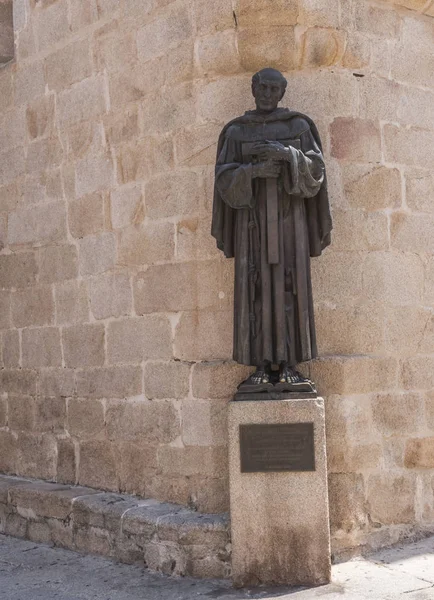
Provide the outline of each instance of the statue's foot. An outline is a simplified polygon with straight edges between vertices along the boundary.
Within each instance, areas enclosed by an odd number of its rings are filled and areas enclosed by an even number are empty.
[[[239,385],[238,390],[240,392],[252,393],[259,392],[271,391],[274,387],[272,383],[270,383],[270,373],[266,370],[262,368],[258,368],[249,378]]]
[[[309,379],[303,376],[301,373],[290,367],[285,366],[280,369],[279,376],[279,381],[275,387],[280,391],[287,391],[310,392],[316,392],[314,383]]]

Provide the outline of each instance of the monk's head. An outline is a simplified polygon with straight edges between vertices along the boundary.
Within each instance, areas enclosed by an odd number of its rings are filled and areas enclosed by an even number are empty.
[[[257,109],[264,112],[272,112],[277,108],[278,104],[283,97],[285,93],[287,85],[287,81],[283,75],[278,70],[270,68],[265,68],[254,75],[252,79],[252,91],[255,101]]]

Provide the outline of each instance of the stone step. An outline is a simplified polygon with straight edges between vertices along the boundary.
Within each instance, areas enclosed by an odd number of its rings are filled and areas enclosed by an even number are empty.
[[[230,576],[230,532],[228,514],[200,514],[182,506],[127,495],[104,492],[89,488],[63,485],[0,475],[0,533],[54,545],[86,553],[103,555],[130,564],[139,563],[150,569],[169,575],[190,576],[200,578],[225,578]]]

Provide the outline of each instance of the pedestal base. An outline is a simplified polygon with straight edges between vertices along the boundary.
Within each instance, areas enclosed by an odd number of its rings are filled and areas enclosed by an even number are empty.
[[[331,574],[331,564],[325,430],[324,402],[322,398],[251,402],[236,401],[229,404],[229,456],[233,584],[237,587],[262,584],[319,585],[329,583]],[[270,425],[279,427],[257,427]]]

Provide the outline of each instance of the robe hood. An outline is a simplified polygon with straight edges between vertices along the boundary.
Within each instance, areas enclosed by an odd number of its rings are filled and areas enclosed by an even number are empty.
[[[330,211],[327,188],[327,180],[325,175],[323,183],[317,195],[311,198],[305,198],[310,252],[311,257],[320,256],[322,252],[331,242],[332,221]],[[222,250],[227,258],[232,258],[234,254],[234,214],[236,210],[225,204],[215,184],[214,193],[211,234],[216,239],[217,247]],[[248,111],[243,115],[229,122],[223,129],[219,137],[217,152],[217,161],[223,147],[226,133],[230,126],[234,124],[259,123],[288,120],[298,117],[306,120],[309,125],[313,136],[320,149],[322,150],[321,140],[316,126],[312,120],[302,113],[284,108],[279,108],[265,116],[257,111]]]

